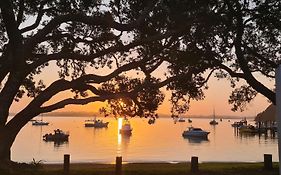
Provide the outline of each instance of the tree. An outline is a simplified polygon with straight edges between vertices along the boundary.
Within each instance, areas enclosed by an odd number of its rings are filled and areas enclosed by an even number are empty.
[[[1,84],[0,101],[0,160],[10,160],[10,148],[21,128],[31,119],[40,114],[60,109],[70,104],[85,104],[97,101],[107,101],[112,111],[100,110],[106,114],[123,114],[134,116],[155,117],[154,113],[165,97],[158,89],[166,85],[172,93],[172,114],[183,113],[188,110],[190,100],[199,100],[204,99],[204,90],[211,75],[215,72],[217,77],[230,79],[234,88],[238,79],[244,79],[249,84],[236,88],[230,97],[229,102],[234,105],[233,110],[244,109],[246,103],[252,100],[258,92],[262,94],[275,104],[275,92],[259,82],[255,76],[258,73],[270,79],[274,77],[274,70],[278,65],[280,57],[280,2],[276,0],[259,1],[255,0],[240,1],[236,0],[221,0],[183,1],[167,0],[161,1],[125,0],[121,1],[115,0],[110,1],[94,0],[53,0],[45,1],[19,0],[13,1],[0,1],[1,16],[0,35],[0,80]],[[47,66],[55,63],[59,70],[59,79],[46,86],[43,81],[36,78]],[[21,99],[25,94],[33,100],[8,122],[9,109],[13,102]],[[45,104],[55,95],[65,90],[70,90],[74,93],[74,97],[69,97],[53,104]],[[166,66],[165,79],[160,79],[151,75],[160,66]],[[88,70],[98,69],[106,66],[113,69],[106,75],[97,75]],[[138,71],[143,76],[130,78],[126,77],[123,73],[130,70]]]

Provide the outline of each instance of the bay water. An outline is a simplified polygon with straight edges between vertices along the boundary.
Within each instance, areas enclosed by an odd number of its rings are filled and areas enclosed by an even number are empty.
[[[191,156],[198,156],[200,162],[259,162],[263,161],[263,154],[272,154],[274,161],[278,161],[278,142],[277,137],[270,134],[265,135],[251,134],[241,134],[234,129],[230,124],[237,120],[231,119],[223,119],[216,127],[209,124],[210,119],[192,118],[192,123],[184,122],[179,122],[175,123],[171,118],[160,118],[156,120],[155,124],[148,124],[148,119],[136,118],[129,119],[133,130],[131,136],[126,136],[120,135],[118,131],[121,125],[121,121],[114,118],[98,118],[109,122],[108,128],[92,128],[84,127],[84,122],[90,117],[60,117],[46,116],[43,120],[51,123],[47,126],[33,126],[30,121],[21,131],[17,137],[12,147],[12,160],[22,162],[41,161],[45,163],[63,163],[63,154],[71,154],[71,162],[114,163],[116,156],[122,156],[124,162],[177,162],[190,161]],[[210,132],[207,140],[197,139],[189,139],[182,137],[182,133],[188,126],[199,127]],[[61,143],[47,142],[43,140],[43,134],[50,133],[59,128],[70,133],[69,141]]]

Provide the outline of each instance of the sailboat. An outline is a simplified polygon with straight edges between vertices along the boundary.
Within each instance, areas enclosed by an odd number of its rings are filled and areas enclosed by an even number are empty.
[[[41,120],[38,120],[32,121],[32,125],[37,126],[49,125],[49,122],[44,122],[43,119],[43,115],[41,115]]]
[[[215,119],[215,109],[213,109],[213,120],[212,120],[208,123],[211,125],[217,125],[218,123]]]

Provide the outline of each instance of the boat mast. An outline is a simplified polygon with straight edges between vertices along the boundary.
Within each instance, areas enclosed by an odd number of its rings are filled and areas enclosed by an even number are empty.
[[[213,106],[213,120],[215,120],[215,108]]]

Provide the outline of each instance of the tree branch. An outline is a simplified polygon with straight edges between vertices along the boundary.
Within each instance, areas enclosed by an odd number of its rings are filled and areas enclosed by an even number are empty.
[[[218,65],[220,69],[222,69],[226,71],[227,73],[228,71],[228,74],[232,77],[241,78],[245,79],[245,75],[243,73],[239,73],[235,72],[231,69],[225,65],[221,64],[219,65]]]
[[[24,7],[24,0],[20,0],[19,3],[19,10],[17,16],[17,27],[20,25],[23,19]]]
[[[36,29],[39,25],[45,12],[49,11],[51,9],[43,9],[43,5],[42,4],[39,8],[38,14],[35,21],[32,25],[25,27],[21,29],[20,30],[21,33],[23,33]]]
[[[10,44],[14,47],[12,48],[17,48],[16,46],[21,43],[21,36],[19,31],[17,27],[18,26],[16,21],[15,19],[15,15],[13,9],[12,2],[10,1],[0,1],[1,14],[3,21],[5,27],[8,35],[9,40],[9,44]]]
[[[265,58],[260,54],[252,48],[251,48],[245,44],[242,45],[254,56],[267,64],[274,69],[278,67],[278,63],[277,65],[275,62]]]
[[[95,26],[100,26],[106,28],[112,28],[122,32],[123,31],[130,31],[140,26],[142,22],[147,16],[152,9],[154,5],[157,1],[151,1],[148,6],[143,12],[138,19],[127,24],[122,24],[115,21],[111,15],[111,14],[107,13],[103,15],[93,16],[87,16],[82,13],[74,14],[70,14],[58,16],[54,17],[44,28],[40,30],[31,38],[26,42],[26,45],[29,50],[35,46],[42,38],[46,37],[48,33],[49,33],[60,25],[60,24],[65,23],[70,21],[73,22],[80,22],[88,25]],[[21,30],[22,33],[27,31],[33,28],[35,25],[29,28],[25,28]],[[41,18],[37,18],[38,20]]]
[[[241,6],[238,1],[236,1],[237,11],[233,14],[235,14],[237,20],[236,33],[236,37],[234,42],[235,48],[235,53],[237,57],[237,59],[242,71],[244,72],[244,78],[250,86],[252,86],[257,92],[261,93],[265,96],[274,104],[276,103],[275,93],[269,89],[257,80],[252,74],[247,64],[247,62],[245,59],[242,49],[242,43],[244,32],[244,27],[241,9]],[[232,6],[227,6],[231,9],[234,10]]]
[[[93,54],[89,55],[84,55],[76,53],[65,52],[61,52],[47,55],[45,54],[32,54],[31,57],[35,58],[39,58],[37,60],[29,66],[31,70],[35,69],[39,66],[44,64],[52,60],[70,59],[84,61],[90,61],[96,58],[103,56],[107,54],[124,51],[129,51],[130,49],[140,45],[152,42],[152,41],[159,40],[178,34],[181,30],[179,31],[173,31],[162,34],[157,35],[147,38],[138,40],[133,42],[126,45],[116,45],[105,49]]]

